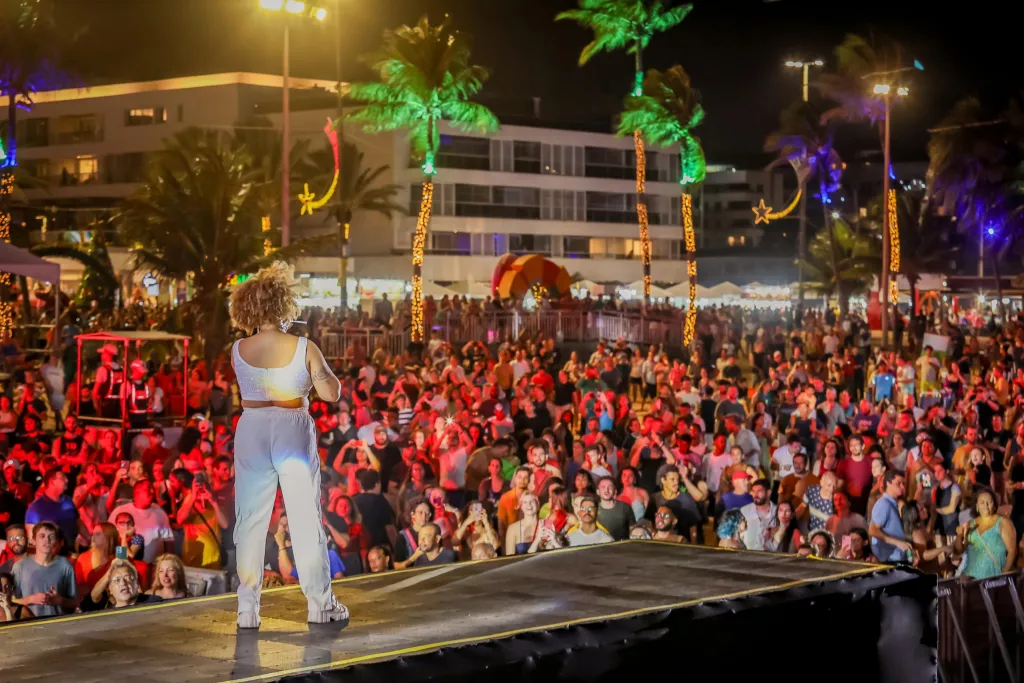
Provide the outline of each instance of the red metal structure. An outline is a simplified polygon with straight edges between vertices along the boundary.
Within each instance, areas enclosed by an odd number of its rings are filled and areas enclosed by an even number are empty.
[[[78,335],[76,339],[77,343],[77,363],[76,376],[79,382],[79,388],[75,400],[75,413],[77,417],[80,413],[80,402],[82,375],[82,357],[83,345],[94,342],[100,345],[111,344],[123,347],[122,384],[129,382],[128,372],[132,358],[132,351],[134,347],[134,358],[141,359],[142,348],[145,343],[161,341],[181,342],[183,346],[183,393],[186,400],[182,415],[165,415],[170,418],[187,416],[187,402],[189,378],[189,336],[167,333],[159,331],[127,331],[109,332],[105,331]],[[89,417],[94,421],[117,421],[123,426],[127,420],[123,394],[121,400],[121,419],[97,417]],[[170,401],[168,400],[168,412],[170,412]]]

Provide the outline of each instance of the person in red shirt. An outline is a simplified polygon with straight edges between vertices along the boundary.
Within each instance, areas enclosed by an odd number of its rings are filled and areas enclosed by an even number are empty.
[[[544,368],[540,357],[536,355],[533,359],[533,367],[534,373],[531,379],[531,383],[535,386],[539,387],[544,391],[545,397],[549,396],[554,392],[555,386],[553,378]]]
[[[164,433],[162,428],[158,426],[154,426],[149,434],[149,444],[142,453],[142,460],[146,467],[152,467],[153,463],[158,461],[165,462],[171,457],[172,453],[163,443],[164,437]]]
[[[867,501],[873,479],[871,468],[871,461],[864,452],[863,441],[859,435],[852,435],[847,442],[848,457],[841,459],[837,465],[836,473],[840,480],[840,486],[849,497],[852,511],[862,514],[866,514]]]

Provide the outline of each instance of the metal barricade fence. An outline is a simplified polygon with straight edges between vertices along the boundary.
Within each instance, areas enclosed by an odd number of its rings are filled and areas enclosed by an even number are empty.
[[[529,313],[514,311],[489,312],[473,315],[444,313],[429,323],[429,330],[437,332],[441,339],[453,345],[463,345],[470,341],[481,341],[487,344],[499,343],[509,337],[516,338],[525,333],[532,336],[540,333],[559,342],[592,343],[603,339],[612,341],[622,338],[631,343],[680,347],[682,342],[682,320],[657,318],[612,312],[546,310]],[[407,330],[401,331],[376,328],[372,329],[346,329],[320,334],[319,343],[327,359],[344,359],[352,344],[358,342],[369,356],[381,346],[393,354],[401,353],[408,344],[409,334]]]
[[[986,579],[966,581],[952,580],[941,581],[937,588],[939,633],[938,664],[939,680],[943,683],[1004,683],[1021,681],[1024,644],[1024,608],[1021,603],[1021,590],[1024,583],[1024,573],[1020,571]]]

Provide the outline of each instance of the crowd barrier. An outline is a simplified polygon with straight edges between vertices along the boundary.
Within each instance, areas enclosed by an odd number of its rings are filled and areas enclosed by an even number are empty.
[[[943,683],[989,683],[1016,682],[1021,680],[1024,645],[1024,611],[1020,598],[1024,580],[1024,572],[1019,571],[987,579],[967,581],[953,580],[940,581],[937,588],[939,637],[938,660],[939,680]]]
[[[430,327],[441,339],[454,345],[462,345],[470,341],[482,341],[489,344],[497,343],[510,337],[517,338],[524,333],[531,335],[541,333],[560,342],[593,343],[603,339],[614,341],[620,338],[634,344],[673,347],[682,346],[682,319],[610,312],[545,310],[531,313],[519,312],[489,312],[476,315],[462,315],[455,313],[446,313],[436,317]],[[380,347],[394,354],[401,352],[408,343],[408,330],[401,331],[376,328],[372,329],[340,329],[322,333],[317,339],[327,359],[344,359],[354,343],[358,344],[370,355]]]

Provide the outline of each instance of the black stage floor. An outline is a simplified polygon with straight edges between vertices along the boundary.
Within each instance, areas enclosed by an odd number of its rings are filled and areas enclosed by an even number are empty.
[[[11,682],[140,680],[196,683],[289,680],[368,680],[452,678],[489,668],[497,681],[501,667],[553,656],[564,667],[568,652],[641,638],[658,639],[684,622],[668,624],[668,614],[685,615],[688,624],[696,619],[733,618],[745,611],[778,616],[800,604],[826,604],[831,596],[840,596],[830,609],[914,583],[920,594],[920,574],[862,564],[636,541],[488,561],[352,578],[335,582],[335,592],[353,613],[349,627],[306,625],[306,603],[297,586],[264,591],[261,631],[236,633],[234,595],[216,596],[0,627],[0,683]],[[760,622],[767,642],[774,641],[773,622]],[[596,680],[597,674],[575,676]],[[530,679],[544,678],[536,670]]]

